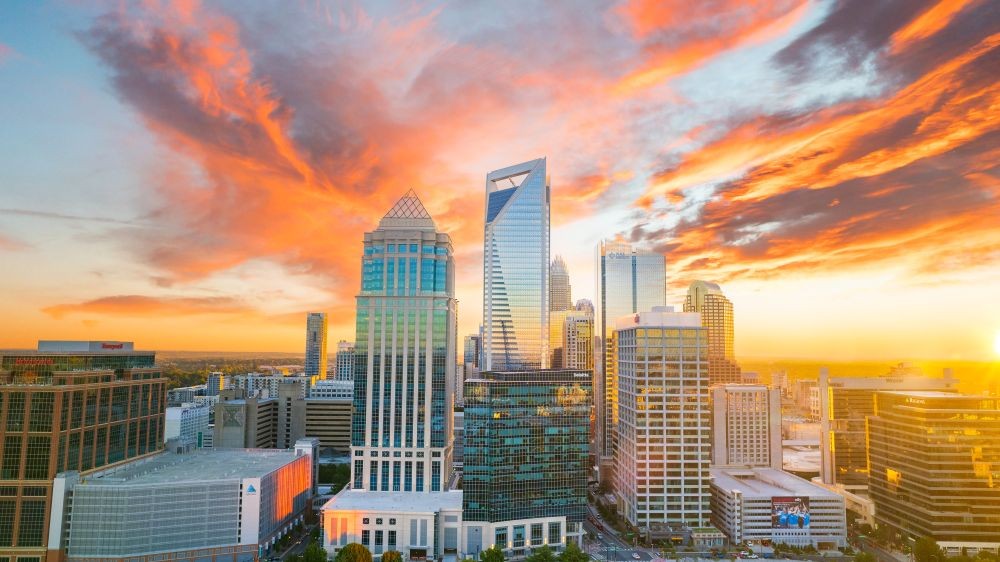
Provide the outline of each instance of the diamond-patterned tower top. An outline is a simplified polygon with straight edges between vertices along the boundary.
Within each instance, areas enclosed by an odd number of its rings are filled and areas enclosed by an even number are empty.
[[[433,220],[428,212],[412,189],[401,197],[379,222],[379,228],[435,228]]]

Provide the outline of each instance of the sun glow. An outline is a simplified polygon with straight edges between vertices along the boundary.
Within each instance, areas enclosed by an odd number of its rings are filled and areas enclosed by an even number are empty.
[[[998,332],[995,337],[994,344],[994,351],[999,357],[1000,355],[1000,332]]]

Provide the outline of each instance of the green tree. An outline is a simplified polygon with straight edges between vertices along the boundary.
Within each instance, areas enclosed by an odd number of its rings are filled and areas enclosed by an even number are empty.
[[[402,557],[400,553],[396,551],[387,551],[382,554],[381,561],[384,562],[403,562]]]
[[[495,545],[490,548],[480,552],[480,562],[504,562],[505,558],[502,550]]]
[[[312,540],[303,552],[303,562],[327,562],[327,554],[324,548],[320,545],[318,541]]]
[[[559,562],[589,562],[589,556],[581,550],[578,544],[573,540],[568,540],[565,549],[558,555]]]
[[[335,562],[372,562],[372,556],[368,549],[362,545],[357,543],[352,543],[347,545],[336,554]]]
[[[866,552],[858,552],[854,557],[854,562],[877,562],[876,558],[873,554]]]
[[[534,549],[531,554],[526,557],[526,562],[556,562],[557,560],[556,555],[548,545],[543,545],[538,548]]]
[[[922,537],[915,542],[913,549],[913,554],[915,562],[943,562],[945,558],[940,548],[935,540],[930,537]]]

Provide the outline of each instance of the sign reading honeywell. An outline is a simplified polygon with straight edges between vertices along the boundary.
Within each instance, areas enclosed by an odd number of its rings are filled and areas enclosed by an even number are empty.
[[[259,539],[261,512],[261,495],[260,491],[261,483],[261,478],[244,478],[241,483],[241,519],[240,544],[258,544]]]
[[[40,340],[38,343],[38,351],[47,352],[75,352],[79,353],[92,352],[127,352],[134,351],[134,343],[126,341],[115,341],[111,340],[99,341],[46,340]]]

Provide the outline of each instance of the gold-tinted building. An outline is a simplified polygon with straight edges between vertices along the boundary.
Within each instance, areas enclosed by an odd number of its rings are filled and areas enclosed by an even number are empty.
[[[37,352],[0,352],[0,562],[40,562],[45,559],[53,479],[57,473],[74,469],[82,473],[160,451],[163,446],[166,380],[156,366],[154,352],[134,351],[131,342],[49,342],[42,341]]]
[[[740,365],[735,361],[734,346],[734,323],[732,302],[723,294],[718,284],[704,281],[695,281],[689,287],[684,306],[684,312],[701,312],[702,324],[706,329],[708,334],[709,381],[711,385],[720,384],[737,384],[742,382]]]

